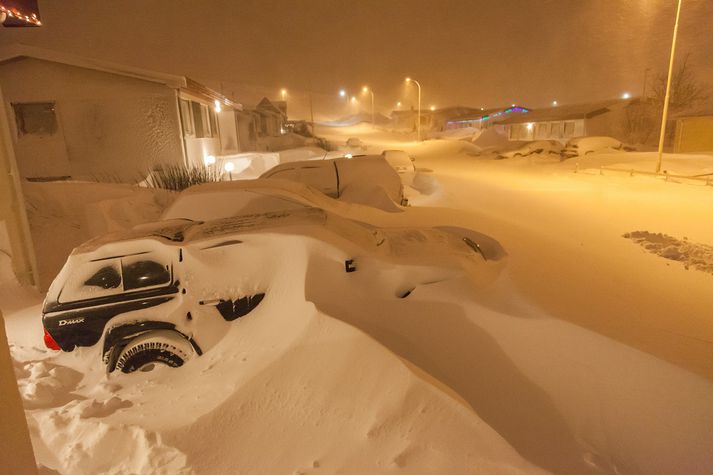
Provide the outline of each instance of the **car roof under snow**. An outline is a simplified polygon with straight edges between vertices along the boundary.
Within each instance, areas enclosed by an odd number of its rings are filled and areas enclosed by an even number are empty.
[[[324,225],[329,217],[333,219],[342,219],[332,215],[323,209],[310,207],[302,209],[228,217],[204,222],[179,219],[155,222],[136,226],[130,230],[107,234],[90,240],[74,249],[73,254],[80,254],[94,251],[105,244],[142,239],[155,239],[169,245],[182,245],[195,241],[200,241],[225,235],[258,231],[264,229],[272,229],[284,226],[305,225]]]

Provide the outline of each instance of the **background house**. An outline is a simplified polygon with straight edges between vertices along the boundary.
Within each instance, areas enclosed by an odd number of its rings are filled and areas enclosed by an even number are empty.
[[[257,105],[254,109],[258,117],[258,132],[261,137],[277,137],[283,134],[284,128],[284,124],[287,119],[287,107],[285,101],[278,101],[272,102],[265,96]]]
[[[4,92],[9,125],[20,177],[36,180],[71,178],[109,177],[125,181],[134,181],[146,173],[149,168],[164,164],[202,164],[205,157],[239,149],[235,111],[243,107],[218,93],[185,77],[160,73],[23,45],[11,45],[0,50],[0,85]],[[226,115],[225,120],[217,120],[222,113]]]
[[[626,130],[626,111],[629,106],[639,100],[633,99],[624,100],[618,99],[594,103],[560,106],[534,110],[524,115],[510,116],[502,121],[510,141],[546,140],[551,139],[565,142],[573,137],[588,135],[606,135],[625,140]]]
[[[474,114],[473,112],[448,118],[445,125],[445,129],[450,130],[469,127],[479,129],[486,128],[494,124],[500,123],[507,119],[516,115],[529,113],[530,109],[515,105],[509,107],[505,107],[477,110]]]
[[[702,110],[695,112],[689,112],[674,116],[675,124],[675,134],[673,144],[673,151],[678,153],[695,152],[709,152],[713,151],[713,110]]]
[[[517,106],[494,108],[486,110],[463,106],[454,106],[441,109],[429,110],[421,110],[421,123],[422,131],[437,132],[469,127],[479,129],[487,127],[494,123],[498,123],[511,115],[529,112],[529,109]],[[392,126],[396,129],[415,130],[418,114],[416,110],[398,110],[391,113]]]

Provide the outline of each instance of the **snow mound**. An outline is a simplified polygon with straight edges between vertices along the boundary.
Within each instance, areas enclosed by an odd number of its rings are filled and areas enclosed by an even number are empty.
[[[327,152],[323,149],[315,145],[307,146],[284,150],[279,152],[279,162],[283,163],[306,160],[313,159],[319,159],[325,156]]]
[[[508,145],[509,141],[506,135],[498,131],[498,127],[491,127],[482,131],[482,133],[476,137],[473,141],[474,144],[482,148],[500,148]]]
[[[140,223],[155,221],[160,215],[164,207],[170,203],[175,195],[165,190],[145,188],[122,184],[75,182],[60,182],[38,183],[24,182],[23,188],[32,236],[39,268],[40,287],[46,289],[59,271],[72,249],[87,240],[97,235],[129,228]]]
[[[139,473],[185,474],[191,473],[186,464],[186,456],[176,449],[165,445],[161,436],[134,425],[107,424],[98,418],[89,419],[81,416],[81,402],[74,401],[61,409],[44,413],[33,413],[30,428],[34,440],[42,439],[42,448],[35,453],[43,464],[60,472],[80,475],[104,473],[120,474]],[[43,460],[42,454],[45,450],[51,452],[50,460]]]
[[[479,156],[482,150],[478,146],[466,141],[454,140],[437,139],[435,140],[429,140],[412,147],[407,150],[416,160],[434,158],[457,155],[474,156]]]
[[[449,388],[396,355],[360,331],[320,309],[342,303],[344,292],[334,292],[315,304],[306,294],[308,288],[328,288],[335,279],[349,287],[355,274],[359,280],[380,275],[371,298],[376,302],[403,303],[403,290],[460,275],[461,271],[439,267],[398,265],[364,257],[356,262],[366,272],[344,273],[343,262],[353,252],[334,242],[303,237],[262,235],[254,243],[261,277],[270,282],[270,290],[258,308],[231,324],[214,347],[177,369],[163,367],[127,375],[103,372],[97,347],[49,357],[41,362],[29,361],[16,363],[21,387],[43,384],[46,392],[25,390],[26,404],[35,403],[31,416],[32,434],[40,464],[63,473],[278,473],[307,473],[317,469],[325,473],[390,473],[396,470],[431,473],[470,473],[474,466],[486,473],[537,473],[538,469],[526,461]],[[215,266],[197,267],[189,278],[207,286]],[[398,247],[402,250],[412,244],[415,237],[401,232]],[[270,252],[259,252],[262,245]],[[83,373],[79,382],[75,372]]]
[[[359,112],[359,113],[343,117],[333,121],[322,122],[320,125],[336,127],[343,127],[352,126],[364,123],[369,123],[370,126],[372,122],[372,116],[370,112]],[[388,117],[380,113],[375,113],[375,121],[377,125],[387,125],[391,123],[391,119]]]
[[[650,252],[666,259],[681,262],[687,269],[691,268],[708,273],[713,274],[713,246],[702,244],[689,242],[687,238],[680,239],[661,233],[653,233],[646,231],[633,231],[622,236],[640,245],[645,249]]]

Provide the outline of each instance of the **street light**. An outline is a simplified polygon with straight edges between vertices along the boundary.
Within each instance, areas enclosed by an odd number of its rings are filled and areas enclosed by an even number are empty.
[[[401,108],[402,104],[399,100],[396,105],[397,108]]]
[[[628,92],[624,92],[621,97],[626,100],[626,99],[630,99],[631,98],[631,94]]]
[[[656,171],[657,174],[661,171],[662,161],[663,148],[665,137],[667,117],[668,111],[673,68],[676,42],[681,8],[682,0],[678,0],[673,34],[667,83],[662,116],[662,120],[661,131],[659,141],[657,166]]]
[[[556,107],[558,105],[558,101],[557,100],[553,100],[552,102],[552,106]]]
[[[436,109],[436,107],[432,105],[430,108],[431,111],[435,111]]]
[[[342,97],[346,97],[346,91],[344,89],[340,89],[339,92],[339,96]]]
[[[372,122],[372,126],[375,126],[375,117],[374,98],[374,94],[373,90],[372,90],[366,86],[365,85],[362,89],[363,94],[368,92],[371,93],[371,102]]]
[[[421,141],[421,86],[419,82],[407,76],[406,81],[408,83],[412,82],[416,84],[418,88],[418,103],[417,124],[417,141]]]
[[[283,88],[280,92],[281,93],[281,97],[283,101],[285,100],[287,92],[287,90]]]

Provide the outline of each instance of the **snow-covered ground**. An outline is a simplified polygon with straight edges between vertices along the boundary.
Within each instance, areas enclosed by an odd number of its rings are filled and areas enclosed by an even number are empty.
[[[5,274],[0,299],[38,462],[64,473],[474,473],[535,473],[539,468],[556,473],[710,473],[713,469],[713,320],[713,276],[711,266],[713,188],[701,180],[682,181],[611,171],[607,168],[653,170],[655,153],[607,153],[566,162],[539,156],[496,161],[469,142],[438,139],[421,144],[363,125],[317,130],[334,143],[360,136],[370,152],[402,148],[415,157],[420,172],[410,193],[413,206],[402,213],[388,213],[357,205],[336,205],[332,211],[380,226],[455,226],[473,229],[497,239],[507,255],[486,266],[488,279],[474,280],[458,273],[434,283],[418,286],[406,300],[384,290],[398,287],[424,270],[399,268],[376,259],[353,275],[326,278],[322,267],[334,250],[301,239],[275,257],[274,285],[280,295],[234,325],[217,346],[180,369],[106,377],[95,348],[57,355],[43,348],[38,293],[16,288]],[[663,168],[675,175],[705,174],[713,170],[713,156],[667,156]],[[118,210],[124,220],[108,219],[105,228],[121,227],[150,218],[118,204],[140,195],[114,196],[113,206],[94,205],[110,218]],[[57,208],[52,215],[30,214],[34,230],[63,224],[62,213],[75,212],[69,228],[85,231],[76,211]],[[154,208],[170,202],[169,197],[141,197]]]

